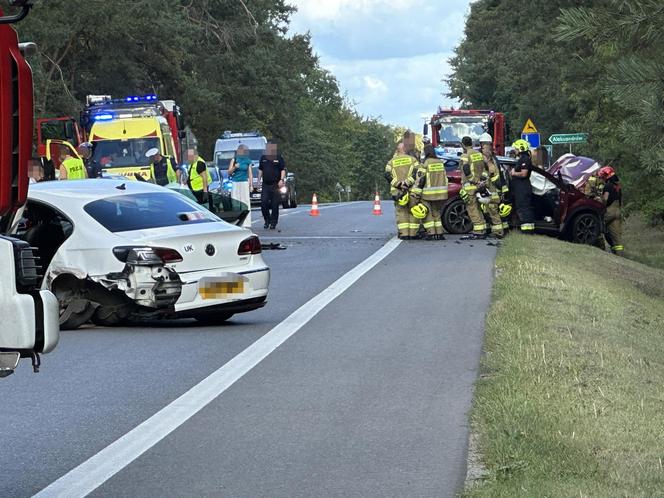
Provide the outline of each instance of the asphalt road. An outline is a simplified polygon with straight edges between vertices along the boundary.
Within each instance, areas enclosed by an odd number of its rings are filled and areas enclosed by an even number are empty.
[[[95,496],[453,496],[464,479],[467,439],[467,415],[480,356],[484,316],[489,300],[495,248],[483,243],[450,240],[446,242],[404,242],[223,393],[115,475],[99,483]],[[263,309],[236,317],[222,327],[201,327],[192,321],[156,323],[138,328],[88,328],[63,333],[57,351],[44,357],[42,372],[34,376],[25,362],[14,375],[0,382],[2,445],[0,453],[0,497],[32,496],[108,446],[191,389],[279,325],[310,299],[324,295],[335,281],[382,248],[394,235],[392,208],[384,203],[385,216],[371,216],[371,202],[321,206],[321,217],[310,217],[306,206],[283,212],[278,231],[263,231],[259,213],[254,213],[254,226],[264,242],[281,242],[288,250],[264,252],[273,274],[269,304]]]

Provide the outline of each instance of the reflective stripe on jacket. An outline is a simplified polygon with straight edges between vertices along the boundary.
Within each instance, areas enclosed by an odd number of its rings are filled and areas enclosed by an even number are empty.
[[[394,196],[398,194],[398,190],[395,186],[401,182],[405,182],[409,188],[414,184],[414,174],[419,163],[414,157],[404,154],[398,154],[388,162],[385,168],[386,176],[390,176],[391,195]]]
[[[418,172],[418,177],[421,176],[424,180],[422,188],[422,198],[431,201],[446,200],[448,197],[448,180],[444,164],[440,159],[428,158]]]

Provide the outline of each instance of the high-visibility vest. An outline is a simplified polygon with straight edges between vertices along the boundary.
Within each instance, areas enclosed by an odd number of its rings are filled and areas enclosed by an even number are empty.
[[[412,186],[414,182],[414,173],[419,163],[414,157],[404,154],[398,154],[387,163],[385,170],[386,176],[390,178],[391,191],[391,195],[394,196],[398,194],[398,190],[395,186],[400,182],[405,182],[410,186]]]
[[[446,200],[448,197],[448,179],[446,173],[444,162],[440,159],[428,158],[420,169],[418,175],[425,179],[422,189],[422,199],[431,201]]]
[[[86,172],[84,164],[82,160],[73,157],[69,157],[62,162],[62,165],[65,169],[67,173],[67,180],[71,180],[86,179]]]
[[[201,191],[204,186],[203,177],[197,172],[197,166],[199,162],[203,162],[205,165],[205,161],[199,156],[195,161],[193,161],[189,167],[189,184],[192,191]],[[207,183],[208,187],[212,181],[211,175],[206,167]]]
[[[168,156],[163,156],[163,160],[166,166],[166,177],[158,176],[155,171],[155,165],[153,162],[150,167],[151,176],[155,183],[159,185],[165,185],[169,183],[173,183],[177,181],[177,175],[173,168],[174,163],[172,157]]]
[[[482,181],[482,175],[484,171],[485,164],[483,154],[471,149],[470,151],[466,151],[460,158],[462,181],[464,187],[469,194],[474,194],[477,189],[477,184]]]

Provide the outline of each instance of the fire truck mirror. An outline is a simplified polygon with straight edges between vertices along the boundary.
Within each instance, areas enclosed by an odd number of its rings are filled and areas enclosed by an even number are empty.
[[[21,53],[24,57],[27,57],[32,56],[37,54],[37,46],[35,43],[31,42],[25,42],[23,43],[19,43],[19,49]]]

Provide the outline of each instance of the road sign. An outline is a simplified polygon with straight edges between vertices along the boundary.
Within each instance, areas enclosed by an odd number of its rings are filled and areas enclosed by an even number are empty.
[[[538,133],[538,131],[533,122],[530,118],[529,118],[524,126],[523,131],[522,129],[522,134],[533,134]]]
[[[588,139],[588,133],[573,133],[571,134],[554,134],[549,137],[549,142],[552,144],[582,144],[587,143]]]
[[[539,133],[523,133],[521,136],[522,139],[527,141],[529,144],[532,149],[539,147],[541,142],[541,137]]]

